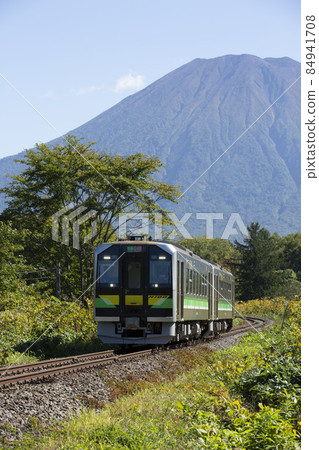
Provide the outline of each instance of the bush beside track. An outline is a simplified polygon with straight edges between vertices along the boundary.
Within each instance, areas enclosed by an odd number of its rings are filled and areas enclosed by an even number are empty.
[[[85,308],[78,303],[59,301],[56,297],[30,293],[28,288],[19,292],[2,294],[0,300],[0,365],[10,364],[16,361],[20,363],[55,357],[101,350],[106,347],[96,337],[96,325],[93,321],[92,302],[88,301],[88,308]],[[27,353],[23,353],[35,342]]]
[[[131,377],[116,383],[116,396],[113,403],[98,413],[94,410],[87,412],[63,425],[59,425],[48,434],[34,441],[34,437],[25,438],[16,448],[34,448],[69,449],[165,449],[169,448],[184,449],[243,449],[252,450],[300,448],[300,300],[291,301],[282,332],[281,323],[285,305],[285,298],[257,300],[236,305],[237,310],[244,314],[261,315],[274,318],[276,323],[261,332],[245,335],[237,346],[222,351],[212,352],[206,347],[197,349],[195,358],[193,349],[182,349],[175,352],[176,358],[184,368],[184,373],[178,372],[165,381],[155,383],[156,379],[135,379]]]

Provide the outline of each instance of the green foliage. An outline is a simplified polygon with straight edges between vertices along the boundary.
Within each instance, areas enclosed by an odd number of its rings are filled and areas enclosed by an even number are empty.
[[[16,353],[18,362],[25,361],[24,352],[28,355],[35,355],[39,358],[59,356],[64,353],[68,354],[72,353],[68,347],[74,348],[75,343],[87,342],[96,336],[96,325],[93,321],[92,314],[92,304],[88,299],[89,309],[83,308],[78,303],[62,302],[54,297],[36,294],[31,295],[30,290],[25,292],[13,293],[5,293],[0,299],[0,364],[7,364],[14,359]]]
[[[138,429],[132,429],[128,432],[124,432],[121,428],[115,425],[109,425],[111,426],[104,427],[102,426],[92,430],[88,436],[88,440],[92,445],[93,447],[101,444],[102,443],[107,447],[114,449],[125,449],[138,450],[142,448],[143,442],[145,442],[145,436],[140,433]]]
[[[246,300],[268,296],[274,297],[288,294],[289,298],[293,298],[296,295],[300,295],[300,283],[297,278],[296,272],[300,275],[300,234],[290,235],[284,238],[280,238],[277,234],[272,235],[264,228],[260,228],[259,223],[251,223],[248,229],[249,235],[244,240],[244,244],[236,241],[234,245],[238,255],[238,259],[231,262],[231,267],[237,281],[236,297]]]
[[[23,247],[21,243],[21,239],[26,236],[26,232],[22,230],[23,236],[21,236],[21,232],[13,228],[11,223],[6,224],[0,221],[0,294],[8,289],[15,291],[21,289],[26,286],[24,285],[22,273],[31,269],[26,264],[25,260],[21,254],[23,250]]]
[[[56,430],[55,434],[42,438],[37,448],[82,449],[172,449],[210,449],[225,450],[242,449],[249,450],[300,449],[300,392],[299,388],[300,342],[300,301],[289,303],[289,313],[282,333],[276,325],[265,331],[246,335],[237,346],[214,353],[207,348],[182,349],[170,354],[168,366],[163,368],[162,376],[166,373],[170,375],[168,381],[153,383],[149,385],[141,383],[145,378],[144,374],[140,377],[131,377],[125,381],[127,387],[130,382],[130,389],[122,389],[122,395],[98,413],[94,410],[84,413]],[[280,324],[285,299],[276,299],[273,305],[270,300],[259,300],[259,307],[272,316],[274,304],[280,309],[277,318]],[[258,301],[249,302],[252,314],[257,314]],[[25,439],[21,448],[33,448],[34,443]],[[248,303],[242,303],[237,308],[248,309]]]
[[[263,359],[260,367],[256,367],[241,376],[238,381],[237,386],[238,390],[244,399],[256,407],[261,403],[273,407],[278,407],[288,396],[291,400],[292,395],[295,405],[300,395],[300,386],[301,382],[300,367],[300,357],[281,355],[271,355],[267,354]]]
[[[28,230],[28,237],[24,241],[24,254],[29,264],[34,264],[35,256],[37,265],[54,272],[57,262],[61,264],[62,278],[62,291],[65,298],[73,298],[87,289],[92,284],[93,268],[93,250],[97,244],[114,239],[119,213],[131,211],[149,213],[152,219],[157,212],[162,215],[163,224],[172,224],[167,210],[158,205],[160,200],[176,202],[178,191],[175,187],[156,180],[152,177],[164,166],[156,156],[149,157],[139,153],[127,156],[111,155],[95,152],[92,147],[93,143],[84,144],[73,136],[67,136],[65,145],[58,145],[51,148],[44,144],[36,144],[36,151],[27,149],[25,159],[17,161],[24,164],[25,170],[19,175],[13,176],[10,185],[0,190],[9,198],[8,205],[1,215],[2,220],[11,220],[19,231]],[[52,240],[52,222],[54,214],[71,204],[87,208],[86,212],[95,210],[97,219],[97,234],[90,242],[84,243],[84,238],[89,232],[90,220],[81,225],[80,238],[81,245],[79,250]],[[55,294],[55,283],[52,279],[51,292]]]
[[[301,278],[301,233],[296,233],[294,234],[290,234],[279,239],[279,245],[281,254],[281,258],[280,269],[286,269],[288,268],[293,270],[296,275],[297,280],[300,282]]]
[[[187,248],[198,255],[202,258],[215,262],[229,269],[229,264],[237,257],[237,253],[231,243],[227,240],[217,238],[215,239],[207,239],[204,237],[198,237],[191,239],[185,239],[178,242],[181,245]]]

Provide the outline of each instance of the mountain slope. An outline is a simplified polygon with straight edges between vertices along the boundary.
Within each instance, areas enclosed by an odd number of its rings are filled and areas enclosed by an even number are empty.
[[[250,55],[227,56],[207,60],[197,59],[175,70],[136,94],[128,97],[121,102],[70,133],[97,142],[97,149],[120,154],[131,154],[139,151],[150,155],[155,153],[167,166],[160,177],[168,182],[183,186],[182,191],[186,190],[204,171],[211,167],[186,193],[179,206],[174,209],[179,218],[185,212],[215,212],[224,214],[224,219],[216,222],[217,236],[225,226],[231,212],[239,213],[245,223],[258,221],[272,232],[276,231],[283,234],[300,230],[300,81],[289,87],[300,75],[300,64],[288,58],[269,58],[263,59]],[[205,230],[203,221],[192,222],[193,235],[203,234]],[[0,160],[0,174],[4,173],[3,164],[9,161]]]

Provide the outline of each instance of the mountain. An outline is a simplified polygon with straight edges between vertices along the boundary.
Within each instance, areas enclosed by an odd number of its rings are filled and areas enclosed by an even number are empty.
[[[159,156],[166,166],[160,175],[161,179],[173,184],[182,185],[182,193],[199,177],[198,181],[188,190],[178,206],[172,209],[179,218],[186,212],[192,212],[194,218],[196,212],[223,213],[224,220],[216,220],[214,237],[219,237],[232,213],[239,213],[246,225],[255,220],[270,230],[283,235],[300,230],[300,81],[295,82],[300,75],[300,64],[289,58],[261,58],[250,55],[229,55],[212,59],[196,59],[173,71],[137,93],[131,96],[69,133],[97,143],[98,150],[127,155],[138,152]],[[7,183],[2,174],[18,170],[12,162],[13,156],[0,160],[1,184]],[[204,220],[190,220],[192,235],[202,235],[205,231]],[[56,144],[61,138],[49,143]]]

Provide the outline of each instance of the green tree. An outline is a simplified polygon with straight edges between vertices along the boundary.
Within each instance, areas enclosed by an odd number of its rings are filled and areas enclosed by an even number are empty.
[[[29,272],[30,268],[26,264],[24,257],[22,255],[23,247],[21,243],[21,232],[13,228],[11,223],[6,224],[6,223],[0,221],[0,295],[7,291],[15,291],[25,286],[25,282],[23,279],[23,274]]]
[[[61,264],[63,293],[71,298],[83,292],[92,283],[92,261],[93,249],[97,244],[114,239],[117,228],[118,214],[122,212],[142,212],[150,214],[150,219],[155,218],[155,214],[161,214],[163,224],[172,225],[168,212],[159,205],[158,201],[165,200],[176,202],[179,192],[177,188],[154,179],[153,176],[164,166],[156,156],[149,157],[139,153],[128,156],[111,155],[104,153],[97,153],[93,148],[93,142],[85,144],[73,136],[67,136],[65,144],[49,147],[44,144],[36,144],[36,150],[27,150],[23,160],[17,160],[26,167],[21,174],[13,176],[10,185],[1,190],[9,198],[8,205],[0,217],[4,221],[11,220],[19,230],[27,229],[30,233],[25,245],[25,255],[28,261],[32,263],[36,260],[41,266],[54,269],[57,262]],[[75,207],[85,207],[88,211],[95,210],[97,219],[97,232],[94,239],[84,244],[82,239],[89,232],[89,222],[82,225],[80,235],[81,245],[79,250],[52,241],[52,218],[55,213],[71,204]]]
[[[237,296],[244,300],[262,297],[273,294],[280,284],[280,275],[277,271],[279,268],[279,258],[278,249],[268,230],[261,228],[259,224],[253,222],[247,228],[249,234],[247,238],[244,238],[244,243],[240,243],[236,240],[234,245],[239,254],[239,260],[233,264],[233,268],[237,281]]]
[[[232,261],[236,259],[237,253],[235,249],[232,245],[228,240],[218,238],[212,239],[208,239],[204,237],[198,237],[191,239],[185,239],[178,242],[181,245],[187,248],[202,258],[208,260],[218,263],[224,267],[229,269]]]
[[[294,234],[290,234],[282,238],[283,251],[282,252],[282,261],[281,265],[282,269],[290,269],[294,271],[297,279],[300,283],[301,277],[301,233],[296,233]]]
[[[278,287],[272,295],[285,296],[288,298],[293,298],[296,296],[300,296],[301,290],[301,237],[300,233],[290,234],[286,236],[282,237],[275,233],[273,233],[272,238],[277,248],[279,265],[276,274],[278,281]]]

